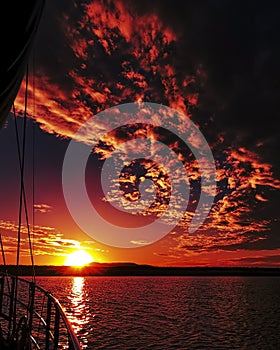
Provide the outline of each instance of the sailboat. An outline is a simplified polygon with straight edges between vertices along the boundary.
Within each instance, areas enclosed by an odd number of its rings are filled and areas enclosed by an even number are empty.
[[[3,260],[4,271],[0,276],[0,350],[10,349],[23,350],[39,349],[52,350],[59,349],[80,350],[81,346],[66,315],[59,301],[53,295],[42,288],[36,282],[35,270],[31,280],[21,278],[19,273],[10,276],[5,268],[6,263],[4,246],[0,234],[0,243]],[[22,2],[1,2],[1,32],[3,37],[1,43],[2,49],[0,75],[0,125],[3,125],[8,115],[13,108],[13,104],[23,80],[28,72],[27,68],[34,40],[44,8],[45,0],[31,0]],[[20,208],[26,215],[25,195],[23,173],[24,158],[23,154],[19,157],[21,174],[20,195]],[[17,266],[19,266],[19,258],[21,222],[18,222],[18,239]],[[24,119],[28,115],[25,109]]]

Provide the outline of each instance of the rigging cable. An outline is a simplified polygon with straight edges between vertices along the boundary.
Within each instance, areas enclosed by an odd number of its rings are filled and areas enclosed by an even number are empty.
[[[17,248],[17,252],[16,263],[17,267],[19,265],[20,255],[21,232],[22,212],[22,211],[24,196],[25,191],[24,190],[24,173],[25,157],[26,135],[27,113],[26,114],[27,108],[27,100],[28,92],[27,94],[28,86],[28,67],[27,65],[26,76],[25,92],[24,111],[24,119],[23,130],[22,151],[22,155],[20,154],[19,139],[18,130],[16,126],[17,133],[16,131],[18,150],[20,169],[20,195],[19,204],[18,225]],[[14,114],[15,125],[17,126],[16,117]]]
[[[4,249],[3,244],[2,238],[2,234],[0,232],[0,241],[2,257],[5,270],[4,272],[5,272],[7,283],[8,290],[9,296],[11,291],[10,289],[10,285],[8,277],[8,273],[6,261]]]
[[[20,194],[19,205],[18,224],[17,247],[16,266],[19,267],[20,257],[21,230],[22,222],[22,212],[24,207],[28,238],[31,260],[33,272],[33,281],[35,284],[35,274],[34,261],[31,240],[30,227],[29,223],[28,212],[24,182],[24,171],[25,159],[26,137],[27,113],[28,85],[28,75],[29,77],[28,68],[27,64],[26,74],[25,89],[24,114],[23,132],[22,147],[22,154],[20,151],[20,144],[18,128],[16,117],[15,108],[13,103],[13,107],[15,126],[17,145],[17,149],[19,161],[20,171]],[[18,287],[18,274],[17,272],[15,282],[13,314],[13,334],[16,330],[17,301]]]
[[[32,253],[34,250],[34,242],[35,222],[35,124],[33,121],[32,126],[32,242],[31,247],[30,254],[33,255]],[[36,113],[35,92],[35,47],[33,50],[33,64],[32,69],[33,67],[32,82],[32,88],[33,94],[32,92],[33,112],[33,118],[35,117]],[[34,284],[35,282],[35,271],[33,268]],[[33,261],[33,265],[34,267],[34,263]]]
[[[20,148],[19,135],[15,107],[13,103],[13,108],[15,127],[17,146],[17,150],[20,167],[21,179],[20,203],[19,213],[18,240],[17,263],[19,266],[20,244],[20,239],[22,212],[22,198],[23,200],[23,205],[25,213],[25,217],[27,230],[29,247],[32,267],[32,271],[33,275],[32,276],[33,282],[35,282],[35,273],[34,260],[32,244],[31,239],[31,234],[29,220],[27,204],[26,193],[24,183],[24,166],[25,144],[26,131],[27,113],[27,97],[28,75],[28,68],[27,66],[26,79],[25,104],[24,117],[24,126],[22,146],[23,151],[21,156]],[[34,202],[33,205],[34,207]]]

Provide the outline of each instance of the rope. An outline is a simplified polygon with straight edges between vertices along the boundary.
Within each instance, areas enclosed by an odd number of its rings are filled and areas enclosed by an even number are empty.
[[[32,249],[34,252],[34,242],[35,222],[35,124],[33,121],[32,126],[32,230],[33,234],[32,245]],[[32,76],[33,104],[33,116],[37,115],[36,114],[35,92],[35,49],[34,47],[33,54],[33,72]],[[35,282],[35,270],[33,270],[34,278],[34,284]]]
[[[32,266],[33,272],[33,280],[35,284],[35,273],[33,253],[31,239],[29,220],[28,213],[26,195],[24,183],[24,171],[25,159],[26,137],[27,115],[28,86],[29,73],[27,65],[26,74],[25,94],[24,113],[23,135],[22,144],[22,154],[20,151],[20,143],[19,136],[14,103],[13,106],[14,116],[16,136],[18,157],[19,158],[20,174],[20,195],[19,204],[18,225],[17,244],[17,248],[16,265],[19,266],[20,258],[21,229],[22,221],[22,212],[24,207],[26,223],[28,235],[28,240]],[[15,332],[16,323],[17,305],[18,283],[18,274],[15,281],[15,287],[13,315],[13,329]]]
[[[21,230],[22,214],[23,201],[24,193],[24,174],[25,154],[26,138],[27,110],[27,102],[28,92],[27,94],[28,86],[28,68],[27,66],[26,77],[25,95],[24,112],[24,121],[23,130],[22,151],[22,156],[20,156],[19,141],[19,137],[18,132],[16,132],[18,149],[19,158],[20,170],[20,196],[19,205],[18,226],[17,247],[17,252],[16,263],[17,267],[19,265],[20,255]],[[16,122],[16,117],[15,120]]]
[[[0,242],[2,255],[3,261],[5,267],[6,269],[6,262],[5,255],[3,247],[2,236],[1,232],[0,235]]]
[[[23,175],[24,169],[25,139],[26,131],[27,109],[27,95],[28,73],[27,69],[26,85],[25,98],[24,125],[23,144],[22,149],[23,147],[23,155],[21,156],[20,148],[19,135],[15,107],[13,103],[13,109],[15,126],[17,150],[20,167],[21,179],[20,205],[19,212],[18,240],[17,263],[19,266],[20,242],[21,219],[22,211],[22,204],[21,202],[23,198],[23,205],[24,207],[26,224],[28,236],[28,240],[31,260],[33,276],[32,277],[35,284],[35,272],[33,252],[29,220],[27,204],[26,194]],[[34,208],[34,201],[33,206]],[[34,230],[34,223],[33,228]]]
[[[4,249],[3,244],[2,238],[2,234],[0,232],[0,241],[2,256],[3,262],[5,269],[5,273],[7,280],[7,284],[8,290],[9,296],[11,292],[10,285],[8,277],[8,274],[6,261]]]

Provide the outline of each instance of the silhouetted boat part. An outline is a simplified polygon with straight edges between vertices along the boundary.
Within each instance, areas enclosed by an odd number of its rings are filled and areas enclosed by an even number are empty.
[[[21,279],[18,275],[13,276],[6,273],[0,275],[0,350],[54,350],[58,349],[81,350],[80,344],[62,307],[56,298],[35,283],[35,274],[32,281]],[[11,109],[25,74],[32,47],[46,0],[29,0],[18,2],[1,2],[1,16],[0,27],[2,35],[1,46],[0,85],[0,127],[6,119]],[[21,181],[21,201],[25,200],[23,177],[23,168],[24,158],[22,154],[20,159]],[[0,239],[3,262],[6,266],[3,244]],[[17,265],[19,264],[19,242],[18,244]],[[21,222],[19,222],[19,235],[20,233]]]
[[[80,349],[79,342],[69,322],[59,301],[50,293],[31,281],[14,276],[3,274],[0,278],[0,315],[2,320],[7,322],[1,321],[1,328],[0,349],[47,349],[45,350],[64,349],[75,350]],[[17,304],[17,314],[13,314],[13,308],[15,301]],[[15,295],[16,278],[18,281],[18,293]]]
[[[0,27],[2,35],[1,46],[0,84],[0,125],[4,122],[10,110],[15,99],[26,70],[26,67],[40,20],[45,3],[45,0],[30,0],[26,1],[17,2],[9,1],[1,1],[0,10],[1,8],[1,15]]]

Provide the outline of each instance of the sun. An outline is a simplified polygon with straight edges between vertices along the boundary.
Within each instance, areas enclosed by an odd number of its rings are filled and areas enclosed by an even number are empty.
[[[83,250],[78,250],[71,253],[66,257],[64,265],[68,266],[81,267],[93,262],[94,260],[92,256],[87,252]]]

